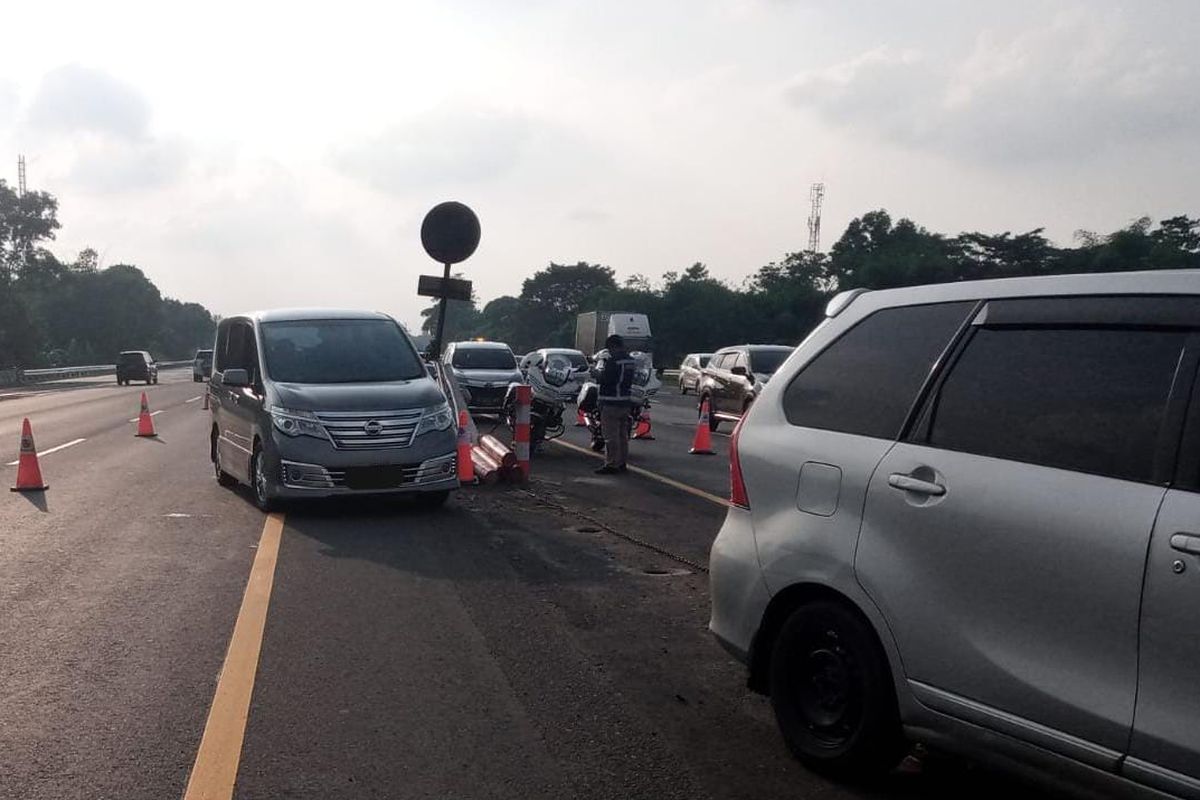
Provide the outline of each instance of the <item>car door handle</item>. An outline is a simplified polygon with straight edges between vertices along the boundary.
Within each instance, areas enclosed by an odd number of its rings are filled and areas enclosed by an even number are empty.
[[[906,474],[898,473],[892,473],[888,479],[889,485],[895,488],[910,492],[934,496],[941,496],[945,494],[946,490],[944,486],[930,481],[926,481]]]
[[[1170,540],[1170,544],[1173,549],[1190,554],[1200,555],[1200,535],[1185,533],[1180,532],[1173,535]]]

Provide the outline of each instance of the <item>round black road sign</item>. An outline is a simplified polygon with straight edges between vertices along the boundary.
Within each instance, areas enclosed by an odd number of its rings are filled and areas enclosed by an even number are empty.
[[[474,253],[480,241],[481,230],[479,220],[473,211],[467,205],[454,201],[448,201],[437,205],[427,213],[421,228],[421,241],[428,254],[438,262],[447,265],[462,262]]]

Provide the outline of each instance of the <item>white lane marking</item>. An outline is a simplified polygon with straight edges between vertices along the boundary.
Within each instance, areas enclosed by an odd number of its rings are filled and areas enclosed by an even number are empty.
[[[192,403],[198,401],[202,399],[203,395],[199,396],[197,396],[189,399],[184,402],[186,403]]]
[[[161,410],[150,412],[150,417],[156,416],[164,412]],[[140,417],[136,417],[127,421],[133,423],[138,422]]]
[[[86,441],[86,438],[79,438],[57,446],[44,450],[38,452],[36,456],[40,457],[59,451]],[[16,466],[19,464],[19,460],[15,460],[7,463],[7,466]]]

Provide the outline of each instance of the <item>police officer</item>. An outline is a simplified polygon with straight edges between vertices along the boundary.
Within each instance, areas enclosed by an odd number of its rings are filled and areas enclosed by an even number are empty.
[[[629,423],[632,400],[631,391],[638,363],[628,355],[622,336],[614,334],[605,339],[606,352],[601,354],[594,370],[598,383],[598,400],[600,409],[602,433],[605,443],[605,464],[596,470],[596,474],[615,474],[626,472],[630,430]]]

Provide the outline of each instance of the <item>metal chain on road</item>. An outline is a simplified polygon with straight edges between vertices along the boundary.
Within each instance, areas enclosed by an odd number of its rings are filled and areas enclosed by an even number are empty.
[[[710,571],[708,567],[689,558],[672,552],[638,537],[618,530],[607,524],[585,513],[548,499],[527,488],[519,490],[543,505],[565,514],[577,517],[617,537],[637,546],[647,549],[706,574]]]

